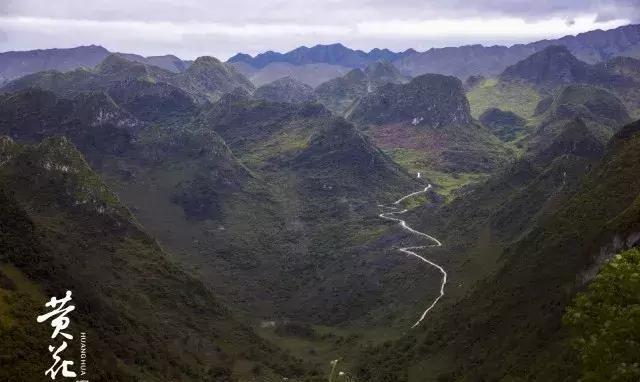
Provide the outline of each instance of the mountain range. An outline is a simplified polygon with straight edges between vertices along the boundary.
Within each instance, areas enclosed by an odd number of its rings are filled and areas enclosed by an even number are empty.
[[[381,60],[390,61],[405,75],[414,76],[427,73],[435,73],[455,76],[463,80],[472,75],[496,76],[508,66],[514,64],[532,54],[552,45],[564,45],[579,59],[591,64],[607,60],[616,56],[640,58],[640,25],[629,25],[606,31],[598,30],[552,40],[543,40],[527,44],[517,44],[509,47],[503,46],[492,46],[472,45],[457,47],[433,48],[421,53],[411,49],[398,53],[385,50],[373,50],[368,53],[347,48],[340,44],[318,45],[311,48],[301,47],[286,53],[267,52],[254,57],[244,54],[238,54],[227,60],[245,74],[259,72],[276,63],[285,63],[295,66],[300,66],[299,72],[309,64],[328,64],[336,67],[363,68],[370,63]]]
[[[473,114],[478,115],[488,108],[494,107],[515,113],[525,118],[535,117],[539,110],[551,101],[550,97],[558,87],[570,84],[586,84],[603,88],[617,95],[625,104],[630,113],[635,116],[639,116],[638,91],[639,78],[637,69],[640,64],[640,60],[628,57],[617,57],[595,64],[589,64],[578,59],[565,47],[553,45],[524,59],[505,69],[497,78],[481,79],[468,89],[467,94],[474,107]]]
[[[73,323],[94,338],[90,360],[94,380],[158,380],[169,377],[184,380],[228,380],[239,377],[236,366],[244,362],[257,363],[261,373],[267,376],[284,372],[293,375],[303,372],[302,365],[293,363],[290,370],[281,369],[288,357],[263,341],[248,327],[232,316],[203,284],[177,267],[156,241],[144,231],[131,213],[88,165],[84,158],[67,138],[48,138],[35,145],[22,145],[4,137],[2,141],[1,198],[2,249],[0,273],[5,281],[0,290],[3,357],[17,368],[3,368],[0,374],[6,381],[18,378],[42,379],[41,362],[49,356],[46,351],[49,336],[40,329],[30,331],[44,295],[70,289],[77,309]],[[25,344],[34,345],[33,353],[27,356],[23,351]],[[143,349],[154,349],[153,354]]]
[[[363,69],[357,68],[350,71],[343,76],[324,82],[316,87],[315,93],[319,101],[331,110],[339,114],[344,114],[354,102],[371,92],[388,83],[398,84],[408,82],[408,78],[404,76],[388,61],[377,61],[367,66]]]
[[[66,72],[52,71],[39,72],[19,78],[6,84],[3,89],[10,92],[34,87],[50,90],[61,95],[73,95],[85,92],[105,91],[113,97],[127,97],[126,102],[138,102],[141,98],[154,97],[168,99],[182,106],[167,109],[174,113],[188,107],[190,101],[203,102],[207,100],[215,100],[224,94],[238,88],[253,92],[254,86],[233,68],[212,57],[200,57],[183,72],[177,73],[135,61],[131,61],[117,54],[110,54],[94,68],[81,68]],[[145,113],[144,109],[134,108],[136,114]],[[126,84],[127,91],[122,91],[121,84]],[[130,93],[135,90],[135,94]]]
[[[579,341],[562,322],[565,309],[576,292],[592,281],[601,266],[619,252],[639,244],[637,234],[640,221],[635,213],[638,195],[637,166],[638,122],[625,126],[605,145],[589,143],[580,122],[571,122],[558,140],[554,155],[528,156],[508,167],[486,182],[471,189],[438,210],[426,207],[416,213],[417,227],[430,226],[433,232],[444,240],[466,238],[450,249],[459,259],[443,262],[459,275],[453,282],[467,283],[482,268],[493,268],[493,274],[474,285],[470,294],[454,293],[451,304],[432,317],[431,324],[395,343],[370,349],[361,359],[358,369],[360,378],[373,381],[394,380],[418,380],[425,375],[434,375],[434,380],[577,380],[591,377],[591,367],[607,365],[607,361],[580,360],[576,354],[603,352],[607,345],[597,343],[597,349]],[[590,315],[584,319],[598,321],[599,315]],[[629,328],[634,326],[627,320],[623,327]],[[607,331],[605,326],[599,326],[597,330]],[[597,304],[609,304],[606,299]],[[608,285],[614,290],[616,283]]]
[[[101,46],[91,45],[65,49],[44,49],[28,51],[12,51],[0,53],[0,84],[25,75],[42,71],[54,70],[64,72],[82,67],[91,68],[95,66],[112,53]],[[182,60],[172,55],[144,57],[136,54],[118,53],[122,58],[162,68],[169,71],[178,72],[184,71],[192,62]]]
[[[353,51],[339,44],[298,49],[285,54],[238,55],[226,63],[207,55],[187,63],[172,56],[152,57],[113,53],[94,46],[71,50],[3,54],[5,82],[0,89],[0,358],[12,366],[0,369],[0,380],[41,380],[50,335],[34,321],[47,299],[73,289],[76,310],[72,316],[74,334],[84,330],[91,340],[92,381],[338,381],[565,381],[638,380],[638,269],[637,250],[640,240],[640,62],[637,58],[637,26],[633,26],[507,48],[473,46],[420,52]],[[309,73],[331,73],[332,79]],[[85,48],[95,53],[83,58]]]
[[[551,45],[564,45],[580,60],[592,64],[618,56],[640,58],[640,25],[628,25],[605,31],[597,30],[553,40],[543,40],[527,44],[517,44],[509,47],[472,45],[458,47],[434,48],[424,52],[409,49],[403,52],[393,52],[387,49],[374,49],[368,52],[347,48],[341,44],[319,45],[311,47],[300,47],[285,53],[279,53],[271,51],[252,56],[240,52],[226,61],[259,86],[280,78],[288,76],[315,87],[321,83],[343,75],[353,68],[362,68],[377,61],[391,61],[404,75],[413,76],[428,73],[433,73],[457,76],[463,80],[472,75],[496,76],[509,66]],[[104,48],[93,45],[68,49],[58,49],[0,53],[0,84],[37,71],[52,70],[66,71],[82,67],[93,67],[111,53]],[[121,53],[124,58],[176,72],[184,71],[192,62],[171,55],[145,57],[133,54]]]
[[[232,63],[242,62],[260,70],[273,62],[284,62],[296,65],[301,65],[317,63],[323,63],[333,65],[338,65],[353,68],[362,68],[371,63],[382,60],[387,61],[393,61],[416,52],[412,50],[408,50],[402,53],[393,52],[387,49],[373,49],[367,53],[363,51],[350,49],[339,43],[327,45],[317,45],[310,48],[303,46],[295,49],[286,53],[279,53],[271,51],[259,54],[254,57],[246,54],[239,53],[231,57],[227,62]]]

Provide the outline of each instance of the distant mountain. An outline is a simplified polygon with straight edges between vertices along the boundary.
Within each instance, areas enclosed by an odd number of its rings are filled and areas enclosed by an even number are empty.
[[[565,46],[550,46],[505,69],[499,77],[502,80],[508,81],[513,80],[521,80],[529,82],[541,87],[552,89],[564,84],[577,83],[582,83],[587,81],[590,76],[590,66],[586,63],[579,60],[574,56],[570,52]]]
[[[576,118],[575,120],[567,122],[559,129],[554,136],[549,139],[547,145],[536,147],[535,143],[531,145],[533,155],[531,157],[532,162],[537,165],[550,163],[556,159],[566,155],[575,155],[583,158],[592,159],[597,159],[601,157],[604,152],[607,140],[609,139],[603,138],[602,134],[580,118]],[[610,138],[611,134],[607,134],[603,137]]]
[[[480,45],[470,45],[469,46],[438,48],[433,48],[424,52],[406,56],[394,62],[401,72],[414,76],[426,73],[435,73],[455,76],[461,79],[465,79],[473,75],[482,75],[490,77],[497,75],[508,65],[517,61],[535,52],[535,49],[526,47],[514,49],[503,46],[495,46],[487,47]]]
[[[136,54],[122,53],[116,53],[130,61],[135,61],[154,66],[177,73],[185,71],[189,66],[191,64],[184,61],[173,55],[155,56],[144,57]]]
[[[319,45],[310,48],[302,46],[284,54],[270,51],[253,56],[239,53],[227,60],[248,78],[272,64],[298,66],[324,64],[326,73],[332,66],[346,74],[349,68],[363,68],[370,63],[380,60],[392,61],[405,75],[415,76],[427,73],[436,73],[456,76],[461,79],[474,75],[496,76],[509,66],[551,45],[565,45],[579,60],[592,64],[619,56],[640,58],[640,25],[629,25],[606,31],[597,30],[553,40],[544,40],[527,44],[517,44],[510,47],[473,45],[457,47],[433,48],[425,52],[418,52],[412,49],[401,52],[393,52],[387,49],[374,49],[368,52],[347,48],[341,44]],[[54,49],[0,53],[0,84],[24,75],[45,70],[68,71],[82,66],[92,67],[109,54],[107,50],[97,45],[67,49]],[[175,72],[184,71],[191,61],[183,61],[171,55],[144,57],[133,54],[120,53],[126,58]],[[289,76],[313,86],[338,76],[329,77],[325,75],[320,81],[314,81],[310,75],[307,81],[293,74],[294,69],[287,69],[288,73],[263,75],[263,79],[254,81],[255,86],[259,86],[285,76]],[[268,73],[284,71],[271,69]]]
[[[243,62],[226,63],[232,66],[238,71],[250,79],[255,86],[261,86],[281,78],[289,77],[312,87],[316,86],[331,79],[339,77],[351,70],[347,67],[322,63],[318,63],[299,65],[283,62],[277,62],[271,63],[260,69],[255,68]]]
[[[510,47],[473,45],[457,47],[433,48],[425,52],[417,52],[411,49],[401,53],[392,52],[385,49],[374,49],[368,53],[347,48],[340,44],[318,45],[311,48],[301,47],[286,53],[266,52],[253,57],[246,54],[238,54],[229,59],[229,63],[244,67],[244,72],[258,71],[272,63],[287,63],[295,66],[319,63],[335,66],[357,68],[364,68],[367,64],[381,59],[391,61],[402,73],[412,76],[428,73],[435,73],[455,76],[461,79],[465,79],[472,75],[497,76],[506,68],[531,55],[553,45],[563,45],[580,60],[590,64],[611,59],[616,56],[626,56],[640,58],[640,25],[629,25],[605,31],[597,30],[553,40],[544,40],[527,44],[517,44]]]
[[[408,50],[402,53],[396,53],[386,49],[374,49],[367,53],[362,51],[349,49],[340,44],[318,45],[311,48],[301,47],[287,53],[266,52],[255,57],[240,53],[230,58],[227,62],[251,79],[256,86],[260,86],[273,80],[287,76],[314,87],[345,74],[351,69],[356,68],[364,69],[369,65],[381,61],[391,62],[406,55],[415,54],[414,50]]]
[[[469,89],[467,93],[475,112],[480,114],[489,108],[499,108],[506,111],[511,111],[525,118],[530,118],[534,116],[538,102],[551,95],[560,87],[572,84],[586,84],[606,89],[620,98],[632,115],[640,116],[640,77],[638,73],[640,61],[634,58],[618,57],[592,65],[579,60],[566,47],[553,45],[541,50],[508,67],[495,79],[482,80]]]
[[[255,89],[253,84],[244,76],[238,72],[231,66],[223,63],[217,59],[209,56],[204,56],[196,59],[184,72],[177,75],[174,81],[178,86],[193,94],[202,94],[207,95],[210,99],[215,99],[221,95],[232,91],[238,87],[246,91],[251,92]]]
[[[398,69],[388,60],[379,60],[368,65],[364,68],[364,72],[367,78],[369,83],[368,87],[369,91],[373,91],[379,87],[388,83],[405,83],[409,81],[408,77],[400,73]]]
[[[553,45],[564,45],[579,59],[588,63],[595,63],[607,60],[616,56],[626,56],[640,58],[640,25],[629,25],[605,31],[597,30],[553,40],[544,40],[527,44],[518,44],[510,47],[500,46],[485,47],[481,45],[441,48],[434,48],[422,53],[414,54],[399,58],[393,63],[403,72],[413,76],[425,73],[436,73],[452,75],[465,79],[471,75],[495,76],[502,72],[507,66],[512,65],[530,55]]]
[[[246,54],[238,54],[230,58],[228,62],[259,70],[270,64],[277,62],[299,65],[318,63],[355,68],[364,68],[367,64],[381,59],[393,62],[403,73],[412,76],[428,73],[435,73],[456,76],[462,80],[472,75],[497,76],[508,66],[514,64],[530,55],[553,45],[564,45],[579,59],[591,64],[607,60],[616,56],[626,56],[640,58],[640,25],[629,25],[605,31],[597,30],[553,40],[543,40],[527,44],[517,44],[510,47],[473,45],[457,47],[433,48],[425,52],[417,52],[411,49],[401,53],[392,52],[385,49],[374,49],[367,53],[347,48],[340,44],[318,45],[311,48],[301,47],[286,53],[266,52],[253,57]]]
[[[204,99],[205,95],[192,95],[178,87],[160,80],[170,78],[175,74],[155,67],[148,67],[143,64],[126,60],[116,55],[109,55],[95,70],[79,69],[64,73],[58,72],[41,72],[25,76],[11,82],[1,90],[5,92],[19,92],[23,90],[29,90],[26,94],[38,94],[37,90],[51,91],[59,96],[71,99],[81,99],[85,93],[103,93],[107,103],[117,100],[119,109],[142,120],[149,120],[180,118],[194,111],[196,107],[196,100]],[[115,114],[105,111],[103,118],[107,120]],[[84,106],[78,106],[78,110],[83,110]],[[41,116],[48,119],[53,117]]]
[[[277,104],[229,94],[218,103],[213,105],[207,115],[207,122],[225,141],[230,148],[241,158],[253,158],[247,165],[257,171],[268,173],[272,171],[283,171],[287,168],[296,169],[295,174],[303,184],[322,182],[336,190],[327,194],[315,188],[300,191],[305,199],[345,197],[363,198],[358,189],[368,188],[368,197],[380,196],[395,188],[391,183],[377,183],[376,177],[395,179],[399,184],[410,185],[413,180],[357,130],[355,126],[341,118],[334,116],[320,104]],[[323,207],[330,210],[334,209],[328,205]],[[344,184],[348,178],[352,183]]]
[[[616,74],[628,78],[630,78],[637,82],[640,82],[640,60],[635,58],[619,56],[606,61],[601,62],[596,65],[596,67],[604,71],[608,72],[612,74]]]
[[[128,90],[133,92],[146,90],[137,97],[148,98],[154,92],[156,99],[164,98],[169,102],[179,101],[186,108],[186,97],[198,102],[217,99],[223,94],[239,88],[252,93],[254,86],[232,67],[212,57],[199,57],[185,72],[176,73],[136,61],[131,61],[118,54],[111,54],[93,69],[77,69],[67,72],[49,71],[36,73],[22,77],[10,82],[0,89],[6,93],[35,87],[55,92],[61,95],[72,96],[81,92],[94,91],[102,91],[111,92],[117,90],[121,95]],[[164,108],[171,114],[182,108]],[[147,99],[148,103],[155,107],[161,104]]]
[[[537,118],[541,121],[538,128],[529,138],[529,150],[535,152],[540,151],[551,144],[562,132],[569,122],[578,120],[603,146],[621,126],[631,121],[629,114],[621,100],[609,91],[601,88],[582,84],[584,85],[569,85],[559,88],[553,96],[542,101],[536,110]]]
[[[596,73],[601,73],[601,78],[594,82],[597,85],[609,89],[618,95],[635,118],[640,118],[640,60],[627,57],[616,57],[595,65],[595,69]]]
[[[50,70],[67,71],[82,67],[90,68],[95,66],[111,53],[101,46],[91,45],[65,49],[51,49],[24,51],[13,51],[0,53],[0,84],[25,75],[37,72]]]
[[[586,32],[573,36],[569,35],[558,39],[548,40],[543,40],[529,44],[523,45],[534,47],[537,51],[552,45],[561,45],[565,46],[580,60],[590,64],[594,64],[601,61],[605,61],[617,56],[622,56],[640,58],[640,24],[632,24],[608,30],[597,30]]]
[[[407,82],[409,80],[404,76],[388,61],[378,61],[367,66],[364,70],[358,68],[352,70],[344,76],[333,79],[319,85],[315,90],[316,95],[320,101],[331,110],[339,114],[343,114],[356,100],[388,83],[399,84]]]
[[[259,54],[255,57],[245,54],[239,53],[229,59],[228,63],[243,62],[259,69],[263,68],[271,63],[278,62],[284,62],[296,65],[300,65],[316,63],[322,63],[353,68],[363,68],[368,64],[380,60],[385,60],[392,61],[401,57],[404,53],[396,53],[386,49],[373,49],[369,53],[359,50],[354,50],[346,47],[339,43],[327,45],[317,45],[310,48],[303,46],[295,49],[286,53],[278,53],[271,51]]]
[[[91,45],[64,49],[49,49],[25,51],[12,51],[0,53],[0,84],[22,76],[42,71],[48,71],[53,70],[63,72],[70,71],[81,67],[90,68],[94,67],[112,53],[101,46]],[[190,65],[189,61],[184,61],[173,55],[155,56],[144,57],[136,54],[122,53],[116,53],[128,60],[154,66],[177,73],[185,70]]]
[[[401,57],[409,55],[416,53],[415,49],[408,49],[402,52],[394,52],[388,49],[383,49],[375,48],[370,50],[367,55],[372,62],[381,61],[386,61],[390,62],[396,60]]]
[[[257,88],[254,94],[255,98],[261,99],[273,102],[277,102],[298,103],[312,101],[316,99],[312,87],[288,77],[282,78]]]

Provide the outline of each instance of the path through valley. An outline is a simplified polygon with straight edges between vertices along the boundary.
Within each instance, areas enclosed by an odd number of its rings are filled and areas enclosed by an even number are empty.
[[[424,189],[407,195],[397,200],[390,206],[379,206],[388,210],[378,216],[387,220],[398,222],[403,229],[415,235],[428,239],[433,244],[420,246],[404,247],[397,249],[401,252],[414,257],[438,269],[442,275],[442,280],[440,286],[439,296],[429,305],[412,327],[413,328],[419,325],[444,295],[444,289],[447,282],[447,273],[443,267],[414,252],[431,247],[439,247],[443,244],[434,237],[422,232],[416,230],[407,225],[406,221],[394,216],[406,213],[408,209],[401,209],[399,206],[402,201],[420,194],[426,193],[432,187],[430,183]]]

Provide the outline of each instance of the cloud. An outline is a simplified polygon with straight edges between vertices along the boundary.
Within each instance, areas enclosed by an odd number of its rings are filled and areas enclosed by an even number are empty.
[[[8,8],[11,0],[7,0],[3,2],[0,2],[0,18],[8,13]],[[5,43],[8,41],[6,32],[5,31],[3,27],[3,24],[0,24],[0,44]]]
[[[637,0],[544,0],[540,1],[522,0],[399,0],[395,1],[381,0],[260,0],[218,0],[214,2],[203,0],[149,0],[145,1],[125,0],[99,0],[88,2],[84,0],[22,0],[11,2],[7,7],[13,16],[23,16],[75,19],[156,21],[189,22],[255,23],[330,23],[361,22],[366,20],[379,21],[388,18],[454,19],[458,18],[485,17],[493,18],[514,17],[531,21],[553,18],[571,18],[586,15],[602,15],[604,20],[609,17],[637,19],[640,13]]]
[[[431,47],[474,43],[507,44],[559,37],[598,28],[607,29],[638,19],[637,0],[616,0],[605,2],[594,0],[525,1],[519,0],[452,0],[448,1],[422,0],[389,1],[385,0],[330,0],[310,2],[306,0],[218,0],[214,2],[202,0],[150,0],[146,1],[124,0],[98,0],[90,2],[78,0],[26,0],[14,1],[0,0],[0,23],[7,38],[0,42],[0,50],[63,47],[92,44],[100,44],[111,50],[141,53],[147,55],[173,53],[185,58],[208,54],[225,58],[239,51],[255,54],[269,49],[284,51],[303,45],[338,42],[352,47],[367,50],[378,46],[401,50],[411,47],[423,50]]]

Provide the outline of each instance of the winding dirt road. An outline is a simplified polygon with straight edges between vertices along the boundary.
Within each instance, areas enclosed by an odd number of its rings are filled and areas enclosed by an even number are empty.
[[[434,244],[429,245],[398,248],[398,250],[410,256],[415,257],[432,266],[438,269],[443,274],[440,290],[440,294],[422,314],[415,324],[411,327],[414,328],[422,322],[431,309],[432,310],[444,295],[444,289],[447,282],[447,273],[443,267],[433,262],[413,251],[431,247],[439,247],[443,245],[438,239],[425,233],[418,231],[408,226],[404,220],[393,216],[400,215],[407,212],[407,209],[401,209],[397,206],[404,200],[420,194],[425,193],[433,187],[430,183],[424,189],[407,195],[394,202],[393,205],[389,206],[380,205],[380,207],[390,209],[390,211],[381,213],[378,217],[388,220],[398,222],[402,228],[416,235],[424,237]]]

